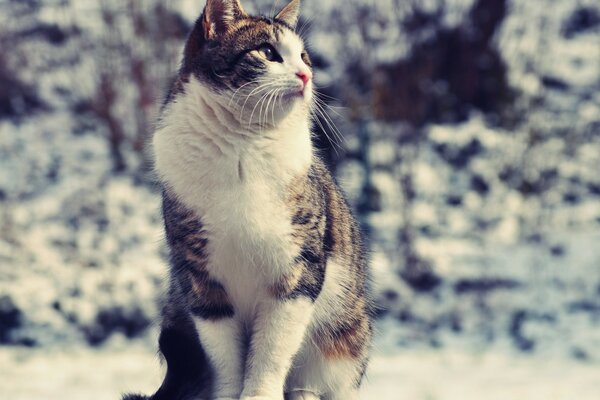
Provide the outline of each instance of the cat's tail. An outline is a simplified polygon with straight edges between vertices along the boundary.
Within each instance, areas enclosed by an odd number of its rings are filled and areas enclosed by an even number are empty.
[[[121,400],[191,400],[200,398],[210,387],[210,375],[206,356],[198,338],[197,333],[187,318],[180,318],[176,325],[162,329],[159,340],[159,349],[167,364],[167,372],[162,384],[156,393],[150,396],[146,396],[139,394],[125,394]]]

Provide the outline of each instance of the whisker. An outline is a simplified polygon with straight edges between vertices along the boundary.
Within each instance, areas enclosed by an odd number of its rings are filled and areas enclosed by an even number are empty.
[[[315,101],[318,101],[321,106],[324,107],[328,108],[330,110],[338,116],[343,118],[345,116],[336,111],[336,108],[342,110],[346,110],[347,108],[348,107],[338,106],[339,107],[332,106],[323,101],[324,100],[317,98],[316,96]]]
[[[304,36],[307,32],[311,25],[313,21],[312,18],[307,18],[306,17],[301,27],[296,30],[298,35],[304,39]]]
[[[321,129],[321,130],[332,146],[333,149],[337,157],[339,154],[337,148],[341,150],[343,150],[341,146],[334,140],[330,137],[325,128],[320,120],[318,115],[314,115],[314,116],[313,120],[318,124]],[[316,109],[315,111],[320,114],[320,110]]]
[[[228,104],[229,107],[235,96],[240,90],[249,85],[254,83],[258,83],[262,81],[260,79],[256,79],[248,82],[239,87],[231,96],[230,102]]]
[[[326,124],[331,128],[331,130],[341,143],[346,144],[345,138],[344,137],[331,118],[322,108],[321,110],[322,115],[325,119]]]
[[[338,149],[342,150],[340,146],[335,140],[331,138],[327,132],[327,131],[317,117],[316,121],[319,126],[320,126],[321,130],[324,134],[327,139],[332,146],[331,148],[334,150],[335,154],[339,157],[340,153],[339,154]]]
[[[318,97],[322,97],[335,101],[339,102],[341,100],[339,99],[334,97],[323,93],[318,91],[314,91],[317,96]],[[322,88],[325,86],[317,86],[313,84],[316,88]],[[331,86],[330,84],[329,86]]]
[[[272,89],[268,92],[268,96],[261,106],[259,112],[259,127],[261,128],[261,132],[264,129],[265,125],[264,120],[266,120],[266,115],[268,111],[268,104],[271,100],[274,89]],[[265,112],[265,118],[263,121],[263,109]]]
[[[223,79],[227,78],[226,77],[226,76],[218,74],[216,70],[213,68],[211,68],[211,72],[217,77]]]
[[[248,101],[252,96],[254,94],[258,95],[258,94],[263,92],[264,90],[268,90],[270,86],[274,84],[274,82],[270,81],[256,88],[247,95],[243,105],[240,112],[243,115],[244,110],[246,105]]]
[[[280,89],[276,89],[275,95],[273,103],[271,112],[272,120],[272,125],[275,126],[275,120],[274,116],[276,103],[277,103],[277,99],[279,98],[280,94],[285,88],[278,88]]]
[[[321,105],[317,102],[315,102],[316,109],[315,109],[322,118],[324,123],[329,127],[331,132],[337,140],[341,143],[345,143],[345,139],[331,118],[327,114]]]
[[[270,104],[273,99],[275,94],[277,90],[277,88],[274,88],[271,92],[269,97],[265,104],[265,106],[264,121],[262,125],[264,127],[266,126],[266,122],[268,118],[268,113]]]
[[[252,119],[258,105],[261,104],[266,97],[267,96],[268,96],[270,92],[268,90],[267,93],[261,97],[257,103],[256,103],[250,116],[249,122],[248,126],[250,127],[252,124]],[[259,127],[260,125],[260,117],[259,119]]]
[[[271,87],[271,89],[266,100],[264,101],[259,113],[259,125],[263,130],[265,127],[268,114],[268,111],[269,105],[273,97],[273,95],[278,88],[278,86],[280,82],[280,80],[278,80],[274,82],[274,83]],[[264,114],[263,113],[263,107],[264,109]],[[263,114],[264,118],[263,120]]]
[[[322,84],[317,84],[313,82],[313,87],[314,85],[315,89],[322,89],[329,88],[333,86],[335,85],[332,83],[325,85],[326,84],[320,85]]]
[[[266,83],[261,85],[253,90],[247,95],[243,105],[240,112],[242,116],[246,105],[250,98],[254,95],[258,95],[264,91],[269,90],[274,86],[278,85],[285,80],[285,77],[281,77],[274,80],[271,80]],[[259,103],[265,96],[262,96],[256,104],[252,111],[251,118],[256,110],[256,107]],[[252,122],[250,118],[249,127]],[[269,93],[267,91],[267,96]]]
[[[280,87],[275,87],[272,92],[271,96],[267,102],[265,109],[265,123],[268,116],[268,112],[269,106],[271,106],[272,112],[271,111],[272,119],[272,126],[275,126],[274,112],[274,108],[279,94],[281,91],[285,89],[285,87],[280,85],[278,86]]]

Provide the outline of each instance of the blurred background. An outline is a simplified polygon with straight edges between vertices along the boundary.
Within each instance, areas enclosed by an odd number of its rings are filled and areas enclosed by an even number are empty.
[[[316,87],[328,104],[315,125],[316,142],[349,197],[369,237],[379,311],[378,335],[363,397],[367,399],[573,399],[598,399],[600,395],[600,3],[590,0],[304,0],[299,31],[307,39],[316,70]],[[159,196],[145,149],[169,78],[175,73],[185,36],[204,5],[204,0],[0,0],[0,399],[116,399],[122,390],[155,391],[163,375],[156,354],[157,297],[163,289],[167,268]],[[273,15],[285,1],[244,1],[245,9]]]

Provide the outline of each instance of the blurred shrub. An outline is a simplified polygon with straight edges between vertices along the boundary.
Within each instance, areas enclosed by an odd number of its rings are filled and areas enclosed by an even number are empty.
[[[5,296],[0,296],[0,344],[8,344],[12,342],[11,332],[21,326],[22,322],[22,314],[9,296],[3,295]]]
[[[563,37],[570,38],[580,33],[592,30],[600,26],[600,11],[595,8],[583,6],[574,11],[565,22],[563,25],[562,29]]]
[[[142,310],[138,308],[127,309],[121,306],[116,306],[109,309],[100,309],[93,323],[86,325],[81,328],[88,343],[92,345],[100,345],[109,338],[112,334],[117,332],[122,334],[129,338],[133,338],[144,333],[146,329],[151,323],[150,317]]]
[[[409,56],[392,63],[378,66],[374,72],[374,116],[385,121],[403,121],[418,126],[433,122],[460,122],[465,120],[472,109],[495,113],[501,113],[513,96],[507,81],[507,68],[492,39],[506,17],[506,0],[477,0],[462,22],[456,27],[447,27],[443,22],[444,12],[443,1],[436,10],[428,11],[417,7],[401,23],[413,43]]]
[[[25,117],[36,111],[42,110],[46,108],[44,101],[38,95],[35,89],[32,85],[22,82],[14,72],[10,70],[5,61],[3,54],[0,54],[0,118],[8,118]]]

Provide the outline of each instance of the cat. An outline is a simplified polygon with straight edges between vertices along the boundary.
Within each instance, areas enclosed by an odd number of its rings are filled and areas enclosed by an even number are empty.
[[[273,18],[247,15],[238,0],[208,0],[184,47],[182,66],[164,104],[152,143],[156,171],[163,188],[163,214],[170,255],[170,286],[162,314],[160,349],[167,362],[167,377],[153,399],[278,400],[356,400],[366,367],[372,335],[372,302],[369,290],[368,263],[360,229],[344,197],[311,144],[311,120],[314,103],[311,60],[296,29],[299,15],[300,0],[292,0]]]

